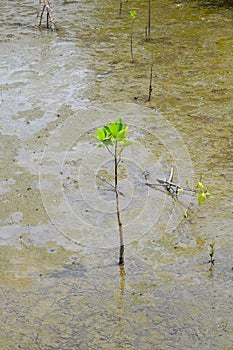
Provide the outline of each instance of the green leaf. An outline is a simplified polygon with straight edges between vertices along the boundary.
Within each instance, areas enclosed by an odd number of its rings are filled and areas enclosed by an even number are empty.
[[[124,127],[124,129],[122,129],[122,130],[118,132],[116,136],[118,140],[123,139],[124,138],[126,133],[128,129],[128,127]]]
[[[206,194],[204,193],[200,193],[198,196],[198,204],[200,205],[205,202],[206,198]]]
[[[102,140],[96,135],[92,135],[93,137],[94,138],[99,141],[102,142]]]
[[[104,140],[106,135],[104,129],[98,128],[97,131],[97,135],[101,141]]]
[[[114,141],[113,143],[112,139],[107,139],[103,141],[103,144],[106,146],[113,146],[114,145]]]
[[[105,130],[107,135],[111,135],[111,132],[109,127],[105,125],[104,127],[104,131]]]
[[[200,182],[198,182],[198,188],[201,190],[203,190],[204,187],[202,183]]]
[[[116,121],[116,123],[115,123],[117,127],[118,131],[118,132],[122,130],[123,126],[121,118],[119,117]]]
[[[130,17],[131,15],[132,20],[135,20],[137,14],[135,10],[131,10],[130,13]]]
[[[188,213],[186,208],[184,211],[184,218],[188,218]]]
[[[113,137],[116,138],[118,130],[118,128],[116,124],[117,123],[111,122],[110,123],[110,130]]]

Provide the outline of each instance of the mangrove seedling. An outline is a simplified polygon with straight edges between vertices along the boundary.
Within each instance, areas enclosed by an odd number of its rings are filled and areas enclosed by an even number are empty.
[[[206,186],[205,188],[204,186],[199,180],[197,187],[195,191],[197,194],[198,199],[198,203],[199,205],[203,204],[206,200],[207,198],[211,197],[211,195],[208,191]]]
[[[134,24],[137,14],[135,10],[131,10],[130,12],[131,20],[131,31],[130,40],[130,44],[131,60],[133,64],[134,62],[133,47],[133,34]]]
[[[210,258],[209,263],[212,263],[210,264],[214,265],[215,259],[214,260],[215,248],[215,243],[210,243],[208,249]]]
[[[121,160],[122,150],[123,152],[124,148],[130,144],[126,135],[127,129],[128,131],[128,126],[123,124],[121,118],[117,118],[116,122],[110,122],[109,126],[106,125],[102,128],[98,128],[95,135],[92,136],[100,142],[99,147],[105,147],[109,153],[110,153],[114,160],[114,188],[116,203],[116,208],[117,218],[119,230],[120,250],[119,255],[119,265],[124,265],[124,243],[123,230],[121,218],[119,198],[120,193],[118,189],[118,166]]]

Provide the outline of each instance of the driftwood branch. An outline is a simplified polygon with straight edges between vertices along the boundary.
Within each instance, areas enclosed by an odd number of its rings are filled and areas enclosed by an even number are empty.
[[[177,195],[180,192],[178,191],[182,191],[195,192],[190,188],[181,186],[173,182],[174,169],[172,166],[170,173],[169,178],[164,180],[160,179],[155,179],[159,182],[157,184],[153,184],[146,182],[147,187],[148,186],[153,188],[159,186],[165,187],[167,191],[173,194]],[[148,177],[145,177],[146,181]]]

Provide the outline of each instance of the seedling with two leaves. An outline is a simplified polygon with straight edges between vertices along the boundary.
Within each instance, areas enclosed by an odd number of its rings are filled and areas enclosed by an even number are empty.
[[[211,197],[211,195],[208,191],[206,186],[205,188],[201,181],[199,181],[197,187],[195,191],[197,193],[198,199],[198,203],[199,205],[203,204],[206,200],[206,199]]]

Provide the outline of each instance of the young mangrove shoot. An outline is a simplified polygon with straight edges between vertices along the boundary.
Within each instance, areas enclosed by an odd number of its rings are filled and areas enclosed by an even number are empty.
[[[109,153],[110,153],[114,160],[114,190],[115,194],[116,206],[117,219],[119,230],[120,249],[119,256],[119,265],[124,265],[124,244],[123,229],[122,225],[120,208],[119,197],[120,193],[118,189],[118,166],[121,160],[122,150],[123,152],[124,148],[130,144],[126,135],[127,129],[128,131],[128,126],[123,124],[121,118],[117,118],[116,122],[110,122],[109,126],[106,125],[102,128],[98,128],[95,135],[92,136],[100,142],[99,147],[105,147]]]
[[[208,248],[209,252],[210,259],[209,262],[210,263],[213,265],[214,265],[215,259],[214,260],[215,248],[215,243],[210,243]]]
[[[199,181],[197,187],[195,191],[197,194],[198,199],[198,203],[199,205],[203,204],[206,200],[207,198],[211,197],[211,195],[208,191],[206,186],[205,188],[204,185],[200,182]]]
[[[137,14],[135,10],[131,10],[130,12],[131,20],[131,31],[130,40],[130,44],[131,60],[133,64],[134,62],[133,47],[133,34],[134,24]]]

